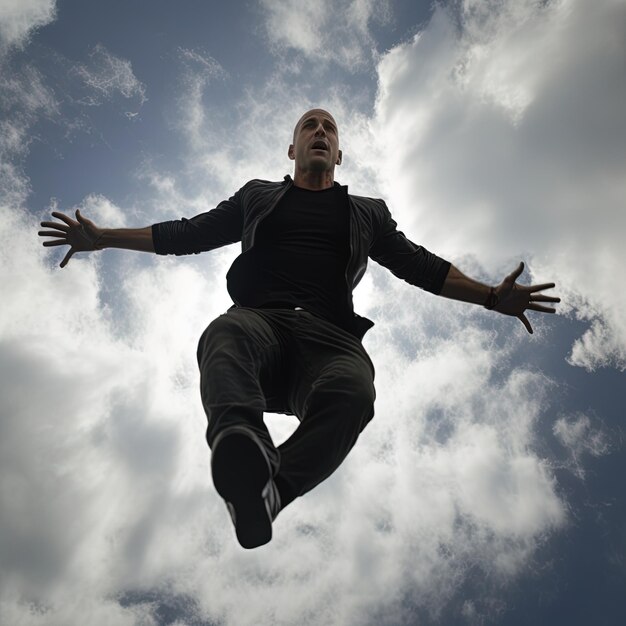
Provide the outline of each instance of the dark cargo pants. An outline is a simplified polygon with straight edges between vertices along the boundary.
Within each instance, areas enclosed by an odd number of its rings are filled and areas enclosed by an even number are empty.
[[[200,338],[197,355],[201,376],[201,397],[208,420],[207,441],[211,448],[216,437],[223,429],[232,425],[244,425],[253,431],[264,445],[273,468],[275,480],[285,504],[311,490],[334,472],[354,445],[360,433],[374,415],[374,367],[361,341],[344,330],[308,311],[289,309],[264,309],[237,307],[229,310],[211,322]],[[264,411],[297,416],[300,423],[288,440],[276,448],[263,420]]]

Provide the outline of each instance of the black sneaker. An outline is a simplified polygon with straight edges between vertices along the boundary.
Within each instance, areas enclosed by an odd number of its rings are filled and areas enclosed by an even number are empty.
[[[245,548],[254,548],[268,543],[272,537],[272,523],[280,511],[281,507],[280,496],[272,475],[272,468],[263,446],[254,433],[243,426],[233,426],[220,433],[213,444],[211,463],[212,475],[216,490],[225,501],[235,527],[236,535],[241,546]]]

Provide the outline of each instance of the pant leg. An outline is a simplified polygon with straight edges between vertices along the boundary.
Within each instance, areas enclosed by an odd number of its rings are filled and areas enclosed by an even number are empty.
[[[208,446],[212,447],[217,436],[228,426],[243,425],[253,431],[264,446],[274,470],[274,475],[278,471],[280,456],[263,421],[263,413],[266,408],[266,403],[264,386],[271,386],[272,379],[281,370],[279,342],[273,330],[264,318],[252,309],[232,308],[211,322],[200,338],[197,355],[200,372],[200,387],[203,406],[208,419],[207,436]]]
[[[360,341],[334,325],[308,312],[301,312],[298,316],[288,358],[298,365],[296,378],[292,379],[288,399],[291,410],[300,420],[299,426],[289,439],[279,446],[281,464],[276,480],[277,484],[286,483],[290,493],[297,497],[311,490],[335,471],[355,444],[359,435],[374,415],[375,390],[374,385],[375,369]]]

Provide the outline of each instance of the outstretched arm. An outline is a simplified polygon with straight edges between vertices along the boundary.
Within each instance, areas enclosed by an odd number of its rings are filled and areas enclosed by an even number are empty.
[[[82,251],[94,251],[112,247],[140,251],[155,252],[152,236],[152,227],[129,229],[110,229],[98,227],[90,220],[81,215],[80,210],[76,210],[76,221],[61,212],[52,212],[52,216],[61,221],[55,222],[42,221],[40,226],[54,230],[39,231],[39,236],[56,238],[44,241],[42,245],[47,246],[69,245],[70,248],[60,264],[61,268],[65,267],[74,253]]]
[[[511,273],[496,287],[491,287],[467,277],[454,266],[451,266],[442,288],[440,295],[448,298],[482,305],[489,309],[504,314],[517,317],[524,325],[529,333],[533,333],[530,323],[524,313],[527,310],[549,313],[554,313],[556,309],[546,306],[540,303],[560,303],[560,298],[536,293],[546,289],[553,288],[556,284],[550,283],[528,286],[519,284],[515,282],[524,270],[524,265],[522,261],[519,266]]]

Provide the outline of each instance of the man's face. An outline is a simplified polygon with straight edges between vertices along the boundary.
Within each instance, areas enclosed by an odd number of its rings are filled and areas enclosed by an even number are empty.
[[[296,161],[296,169],[307,171],[333,171],[335,166],[341,163],[342,154],[338,146],[338,131],[336,123],[331,114],[321,109],[313,109],[304,114],[297,123],[294,132],[293,144],[290,145],[288,153],[290,159]]]

